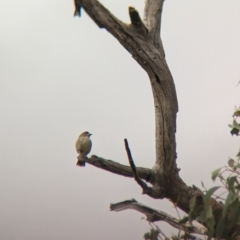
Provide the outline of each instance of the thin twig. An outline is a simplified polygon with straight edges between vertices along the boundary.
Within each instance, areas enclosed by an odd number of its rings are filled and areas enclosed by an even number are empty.
[[[181,219],[177,206],[174,204],[175,209],[179,218],[180,219]],[[180,239],[181,234],[181,230],[179,228],[178,235],[178,239]]]
[[[146,189],[147,191],[149,187],[147,185],[138,175],[137,170],[136,172],[136,167],[133,160],[130,149],[128,143],[127,139],[124,139],[125,147],[127,154],[129,162],[130,165],[132,170],[135,181],[142,187],[143,193],[143,194],[146,193]]]
[[[206,193],[207,191],[207,189],[202,181],[201,182],[202,188],[206,189],[205,190]]]
[[[157,229],[164,237],[166,240],[167,238],[167,237],[163,232],[156,224],[152,223]]]

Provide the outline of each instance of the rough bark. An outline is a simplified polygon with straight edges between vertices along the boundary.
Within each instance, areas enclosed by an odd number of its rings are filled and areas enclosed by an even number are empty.
[[[128,209],[133,209],[138,211],[146,215],[148,221],[150,222],[163,221],[168,223],[175,228],[182,230],[188,233],[192,233],[206,235],[207,233],[207,229],[202,225],[195,221],[191,222],[193,223],[187,222],[183,224],[180,224],[178,219],[177,219],[162,211],[153,209],[136,201],[135,199],[130,199],[132,200],[127,200],[119,203],[113,204],[110,205],[110,210],[113,211],[120,211]]]
[[[178,109],[177,97],[174,82],[170,71],[166,62],[164,51],[160,35],[161,19],[163,4],[163,0],[146,0],[143,20],[142,21],[136,9],[129,7],[129,12],[131,23],[129,24],[124,23],[118,19],[96,0],[75,0],[76,9],[75,15],[79,15],[82,7],[92,19],[100,28],[104,28],[118,40],[121,45],[125,48],[145,71],[148,75],[152,90],[154,100],[155,114],[156,159],[155,164],[151,169],[141,168],[136,168],[136,171],[140,178],[148,182],[152,185],[145,193],[151,197],[160,199],[167,198],[183,211],[189,213],[189,203],[193,196],[202,196],[202,192],[198,188],[187,186],[178,174],[179,170],[176,163],[177,154],[176,153],[176,141],[175,137],[176,129],[176,117]],[[103,159],[96,156],[91,156],[86,162],[99,168],[127,177],[135,177],[130,167],[119,164],[110,160]],[[222,210],[222,204],[213,199],[211,203],[213,210],[218,209]]]

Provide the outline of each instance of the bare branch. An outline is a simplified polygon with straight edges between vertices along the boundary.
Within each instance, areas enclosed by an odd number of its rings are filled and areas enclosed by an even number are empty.
[[[189,222],[182,224],[179,223],[179,220],[164,212],[159,210],[156,210],[140,203],[135,200],[136,199],[130,199],[132,200],[128,200],[121,202],[113,204],[110,204],[110,210],[113,211],[120,211],[128,209],[133,209],[142,213],[146,215],[148,221],[151,222],[162,221],[166,222],[175,228],[182,230],[188,233],[193,233],[205,235],[207,234],[207,230],[204,226],[199,223],[195,221],[193,221],[191,225]]]
[[[84,9],[94,22],[101,28],[106,28],[109,32],[113,33],[112,26],[114,25],[120,27],[119,25],[124,24],[119,20],[99,2],[96,0],[74,0],[76,9],[75,12],[79,9],[84,8]]]
[[[161,19],[163,6],[164,0],[145,0],[144,17],[144,22],[149,31],[149,34],[152,35],[156,35],[155,41],[156,40],[158,41],[160,34]]]
[[[129,163],[131,167],[133,174],[134,178],[138,184],[142,187],[143,191],[143,194],[148,188],[148,187],[146,183],[140,179],[137,173],[136,168],[134,162],[132,158],[131,152],[129,147],[127,139],[124,139],[125,147],[128,157]]]
[[[142,21],[137,10],[135,8],[131,7],[129,7],[129,13],[132,25],[137,31],[138,32],[142,34],[142,35],[146,35],[148,32],[147,28],[146,27]]]
[[[177,97],[174,82],[171,73],[166,62],[163,48],[161,43],[160,32],[160,21],[163,4],[163,0],[146,0],[144,23],[148,31],[147,35],[134,31],[135,27],[139,20],[132,19],[132,24],[125,24],[119,20],[102,5],[96,0],[75,0],[79,10],[81,6],[99,27],[103,27],[117,39],[125,49],[127,49],[132,56],[147,73],[151,84],[154,102],[155,114],[155,128],[156,150],[156,160],[152,170],[148,169],[143,171],[137,168],[137,173],[141,179],[148,181],[153,185],[150,189],[153,191],[147,194],[154,198],[161,198],[165,197],[170,200],[183,211],[189,213],[189,201],[197,194],[203,194],[197,189],[187,186],[185,182],[179,177],[176,161],[177,156],[176,151],[176,140],[175,136],[176,128],[176,117],[178,109]],[[111,161],[93,156],[85,162],[100,168],[124,176],[133,177],[131,168]],[[212,208],[221,210],[223,206],[212,198]]]
[[[99,25],[104,26],[121,44],[125,48],[131,53],[133,57],[148,74],[152,89],[155,109],[156,133],[156,160],[152,170],[145,178],[138,172],[140,178],[149,182],[153,185],[154,193],[149,196],[156,198],[160,198],[167,197],[181,209],[187,213],[189,210],[189,201],[195,195],[195,190],[185,184],[179,176],[176,164],[176,144],[175,140],[176,122],[176,115],[178,107],[174,82],[164,57],[163,50],[158,47],[150,35],[143,36],[133,31],[132,24],[128,25],[123,23],[119,20],[102,5],[97,0],[76,0],[77,6],[81,6],[94,21]],[[100,168],[121,175],[131,177],[133,176],[130,168],[114,163],[109,161],[99,161],[101,158],[93,156],[86,162]],[[151,0],[145,4],[151,4],[147,8],[151,10],[155,3]],[[153,0],[157,3],[163,3],[159,0]]]
[[[154,188],[150,187],[143,181],[141,179],[138,175],[131,153],[130,148],[129,148],[127,139],[124,139],[125,147],[128,157],[129,163],[131,167],[133,174],[134,178],[136,181],[141,187],[143,191],[142,190],[142,194],[146,194],[154,198],[162,198],[165,196],[159,191],[154,191]]]
[[[131,167],[109,160],[99,157],[95,155],[92,155],[91,158],[87,158],[86,157],[85,162],[96,167],[110,172],[116,174],[127,177],[131,177],[132,178],[134,177],[132,171]],[[150,183],[154,182],[153,181],[152,173],[151,169],[139,167],[137,167],[136,170],[139,177]],[[77,162],[78,167],[79,166],[79,162]]]
[[[177,99],[174,82],[166,62],[162,46],[159,45],[160,39],[159,35],[155,33],[153,38],[158,38],[158,42],[154,40],[151,35],[144,36],[134,32],[132,26],[123,23],[114,16],[96,0],[75,0],[88,14],[97,24],[102,26],[114,36],[122,45],[125,48],[131,53],[133,57],[147,73],[152,87],[154,100],[156,121],[156,163],[161,171],[166,173],[174,171],[177,169],[175,159],[176,161],[176,146],[175,142],[176,120],[176,115],[178,108]],[[154,1],[148,1],[150,11],[156,3],[149,4]],[[160,0],[155,1],[161,4]]]

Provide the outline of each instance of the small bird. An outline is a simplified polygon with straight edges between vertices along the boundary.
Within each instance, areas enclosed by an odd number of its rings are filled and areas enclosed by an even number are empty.
[[[76,145],[75,145],[77,153],[79,153],[78,160],[79,160],[77,164],[81,166],[85,166],[85,162],[84,161],[91,150],[92,144],[90,137],[92,134],[91,135],[88,131],[84,131],[86,132],[81,133],[76,142]]]

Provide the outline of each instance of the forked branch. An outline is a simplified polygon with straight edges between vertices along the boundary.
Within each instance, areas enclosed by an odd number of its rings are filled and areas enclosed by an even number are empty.
[[[153,198],[157,198],[157,199],[165,197],[163,196],[165,195],[161,195],[160,192],[161,191],[155,191],[155,189],[151,187],[150,187],[139,177],[134,163],[130,149],[128,145],[128,143],[127,139],[124,139],[125,147],[128,157],[129,163],[131,167],[135,181],[141,186],[142,190],[142,194],[146,194],[152,197]]]
[[[193,233],[206,235],[207,233],[207,229],[202,225],[201,224],[194,221],[192,223],[188,222],[183,224],[180,223],[179,220],[164,212],[159,210],[156,210],[140,203],[135,200],[136,199],[130,199],[132,200],[128,200],[110,205],[110,210],[113,211],[121,211],[129,209],[133,209],[146,215],[148,221],[151,222],[162,221],[166,222],[175,228],[182,230],[188,233]]]
[[[176,161],[177,156],[176,151],[176,141],[175,137],[176,129],[176,117],[178,109],[177,97],[174,82],[170,71],[166,62],[160,34],[160,30],[163,0],[145,0],[144,17],[142,21],[136,9],[132,7],[129,8],[131,23],[129,24],[124,23],[118,19],[101,4],[96,0],[75,0],[76,8],[80,14],[81,6],[99,27],[104,28],[116,38],[120,43],[132,56],[148,75],[152,90],[154,102],[155,114],[156,159],[155,164],[152,169],[137,168],[134,175],[131,168],[112,161],[93,156],[85,162],[100,168],[123,176],[134,177],[141,186],[144,191],[150,191],[148,195],[152,197],[162,198],[165,197],[186,213],[190,211],[189,204],[191,199],[197,194],[202,194],[200,190],[186,185],[184,181],[179,176]],[[222,209],[222,205],[215,200],[213,198],[211,202],[213,209]],[[142,180],[142,179],[151,183],[153,187],[149,187]],[[144,29],[144,31],[140,31],[136,29]]]

